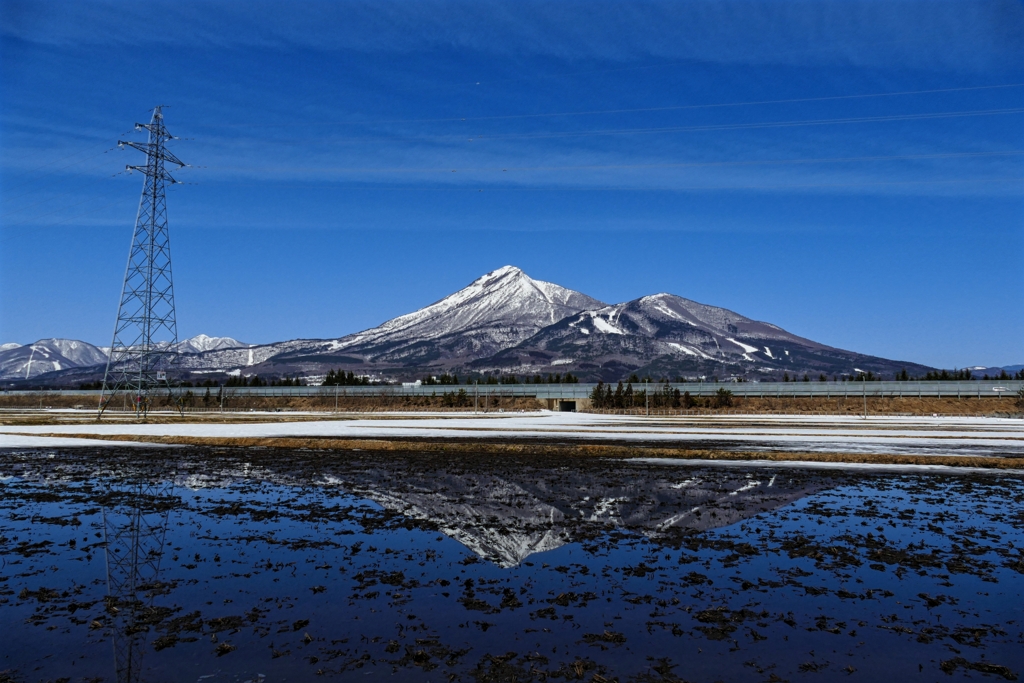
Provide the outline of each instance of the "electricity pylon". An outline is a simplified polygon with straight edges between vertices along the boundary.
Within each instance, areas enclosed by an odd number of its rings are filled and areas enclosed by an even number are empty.
[[[134,129],[148,131],[148,142],[118,141],[119,147],[129,146],[147,154],[146,165],[128,165],[126,170],[143,172],[145,178],[127,264],[112,342],[99,403],[99,418],[117,393],[124,392],[130,396],[137,416],[145,417],[149,409],[151,390],[166,385],[170,398],[171,390],[167,373],[177,362],[177,336],[165,191],[165,185],[178,182],[166,171],[165,165],[187,166],[164,147],[167,141],[176,139],[168,133],[164,125],[161,106],[156,106],[150,124],[137,123]]]
[[[108,589],[107,610],[110,615],[116,677],[117,683],[140,683],[142,671],[142,658],[147,644],[153,597],[159,588],[158,580],[166,533],[173,482],[140,482],[113,485],[107,492],[106,501],[102,507]]]

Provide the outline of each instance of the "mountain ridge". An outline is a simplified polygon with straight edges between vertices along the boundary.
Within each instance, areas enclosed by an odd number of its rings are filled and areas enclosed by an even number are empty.
[[[882,376],[905,370],[917,376],[934,369],[929,366],[881,358],[832,347],[792,333],[772,323],[754,320],[736,312],[663,292],[611,305],[560,285],[533,279],[516,266],[505,266],[481,276],[463,288],[416,311],[392,318],[373,328],[332,339],[300,339],[257,345],[199,335],[179,343],[181,371],[197,377],[217,374],[314,377],[335,369],[392,380],[406,380],[447,372],[528,375],[571,372],[584,380],[614,381],[634,373],[673,378],[731,377],[781,379],[783,375],[834,376],[870,371]],[[38,377],[46,381],[85,381],[103,370],[65,357],[56,343],[45,349],[47,365],[25,368],[25,346],[0,352],[0,378]],[[77,342],[101,353],[101,348]]]

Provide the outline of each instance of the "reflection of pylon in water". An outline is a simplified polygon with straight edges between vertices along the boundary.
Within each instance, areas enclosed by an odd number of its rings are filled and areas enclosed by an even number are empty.
[[[165,185],[177,183],[165,167],[181,168],[187,166],[166,148],[165,143],[174,139],[164,126],[162,108],[157,106],[149,124],[136,124],[135,129],[148,131],[148,142],[119,141],[119,147],[129,146],[146,154],[146,165],[129,165],[127,169],[141,172],[145,177],[122,289],[121,298],[99,404],[99,417],[117,394],[123,392],[130,396],[136,413],[144,418],[149,409],[153,390],[166,386],[170,398],[169,371],[175,366],[177,358],[177,334],[165,189]]]
[[[144,483],[113,487],[107,492],[107,503],[103,508],[108,591],[107,608],[111,615],[116,676],[118,683],[135,683],[141,681],[142,661],[149,628],[146,618],[152,608],[152,592],[156,587],[166,532],[169,507],[165,502],[173,487],[171,482],[161,483]]]

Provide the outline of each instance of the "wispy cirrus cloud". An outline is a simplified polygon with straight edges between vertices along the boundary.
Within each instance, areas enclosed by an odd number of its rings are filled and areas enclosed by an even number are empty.
[[[186,46],[252,47],[402,53],[439,49],[472,51],[503,56],[538,55],[567,60],[606,60],[625,63],[639,59],[747,64],[820,64],[922,68],[985,69],[1024,59],[1024,4],[1010,0],[963,2],[939,0],[877,0],[778,2],[751,0],[699,0],[695,2],[477,2],[468,0],[309,2],[158,1],[145,3],[109,2],[49,2],[10,0],[0,5],[4,38],[61,46],[170,44]]]

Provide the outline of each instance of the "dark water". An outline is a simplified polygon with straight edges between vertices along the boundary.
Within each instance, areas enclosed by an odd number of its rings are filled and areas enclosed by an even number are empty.
[[[0,452],[0,672],[0,681],[256,681],[340,679],[452,681],[732,681],[1016,679],[1024,669],[1024,479],[1007,475],[839,474],[808,470],[668,466],[617,461],[477,458],[387,454],[163,449],[156,451],[77,450]]]

